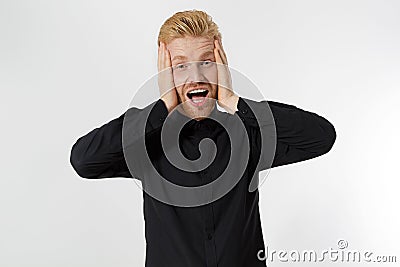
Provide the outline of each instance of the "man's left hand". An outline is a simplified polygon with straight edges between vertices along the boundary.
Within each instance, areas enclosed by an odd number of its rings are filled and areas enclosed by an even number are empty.
[[[231,114],[234,114],[237,109],[237,105],[239,98],[232,90],[232,82],[229,68],[226,55],[222,47],[221,39],[217,39],[213,41],[215,46],[214,53],[217,65],[218,75],[218,104]]]

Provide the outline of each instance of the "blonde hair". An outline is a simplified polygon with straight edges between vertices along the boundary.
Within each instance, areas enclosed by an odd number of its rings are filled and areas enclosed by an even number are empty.
[[[187,36],[200,37],[208,37],[213,39],[222,38],[221,34],[216,23],[212,21],[212,17],[205,12],[193,9],[193,10],[182,11],[176,13],[165,21],[161,27],[159,32],[158,39],[158,47],[162,41],[167,44],[174,39],[183,37]]]

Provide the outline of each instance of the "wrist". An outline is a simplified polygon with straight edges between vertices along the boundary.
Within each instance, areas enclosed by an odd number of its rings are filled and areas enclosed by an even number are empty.
[[[226,98],[219,100],[218,101],[219,105],[221,106],[231,114],[233,114],[237,111],[237,107],[239,99],[239,97],[235,94],[233,94],[233,95],[227,98]]]
[[[166,97],[161,97],[160,99],[164,102],[166,108],[167,108],[169,114],[172,110],[173,110],[176,105],[173,100],[170,99]]]

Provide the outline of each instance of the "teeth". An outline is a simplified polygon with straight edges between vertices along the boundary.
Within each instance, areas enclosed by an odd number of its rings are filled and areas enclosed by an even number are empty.
[[[206,91],[205,89],[196,89],[194,90],[189,92],[190,94],[193,93],[202,93]]]
[[[192,100],[194,103],[199,103],[203,101],[203,99],[196,99]]]

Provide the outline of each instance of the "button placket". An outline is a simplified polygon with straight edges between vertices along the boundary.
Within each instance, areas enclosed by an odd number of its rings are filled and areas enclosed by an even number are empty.
[[[217,265],[216,247],[214,235],[214,224],[213,205],[213,201],[203,206],[204,222],[204,241],[205,243],[207,267],[216,267]],[[208,170],[201,171],[201,176],[205,183],[206,184],[210,182],[210,175]],[[212,189],[208,188],[204,193],[210,198],[212,197]]]
[[[211,240],[213,236],[211,233],[208,233],[207,238],[209,240]]]

